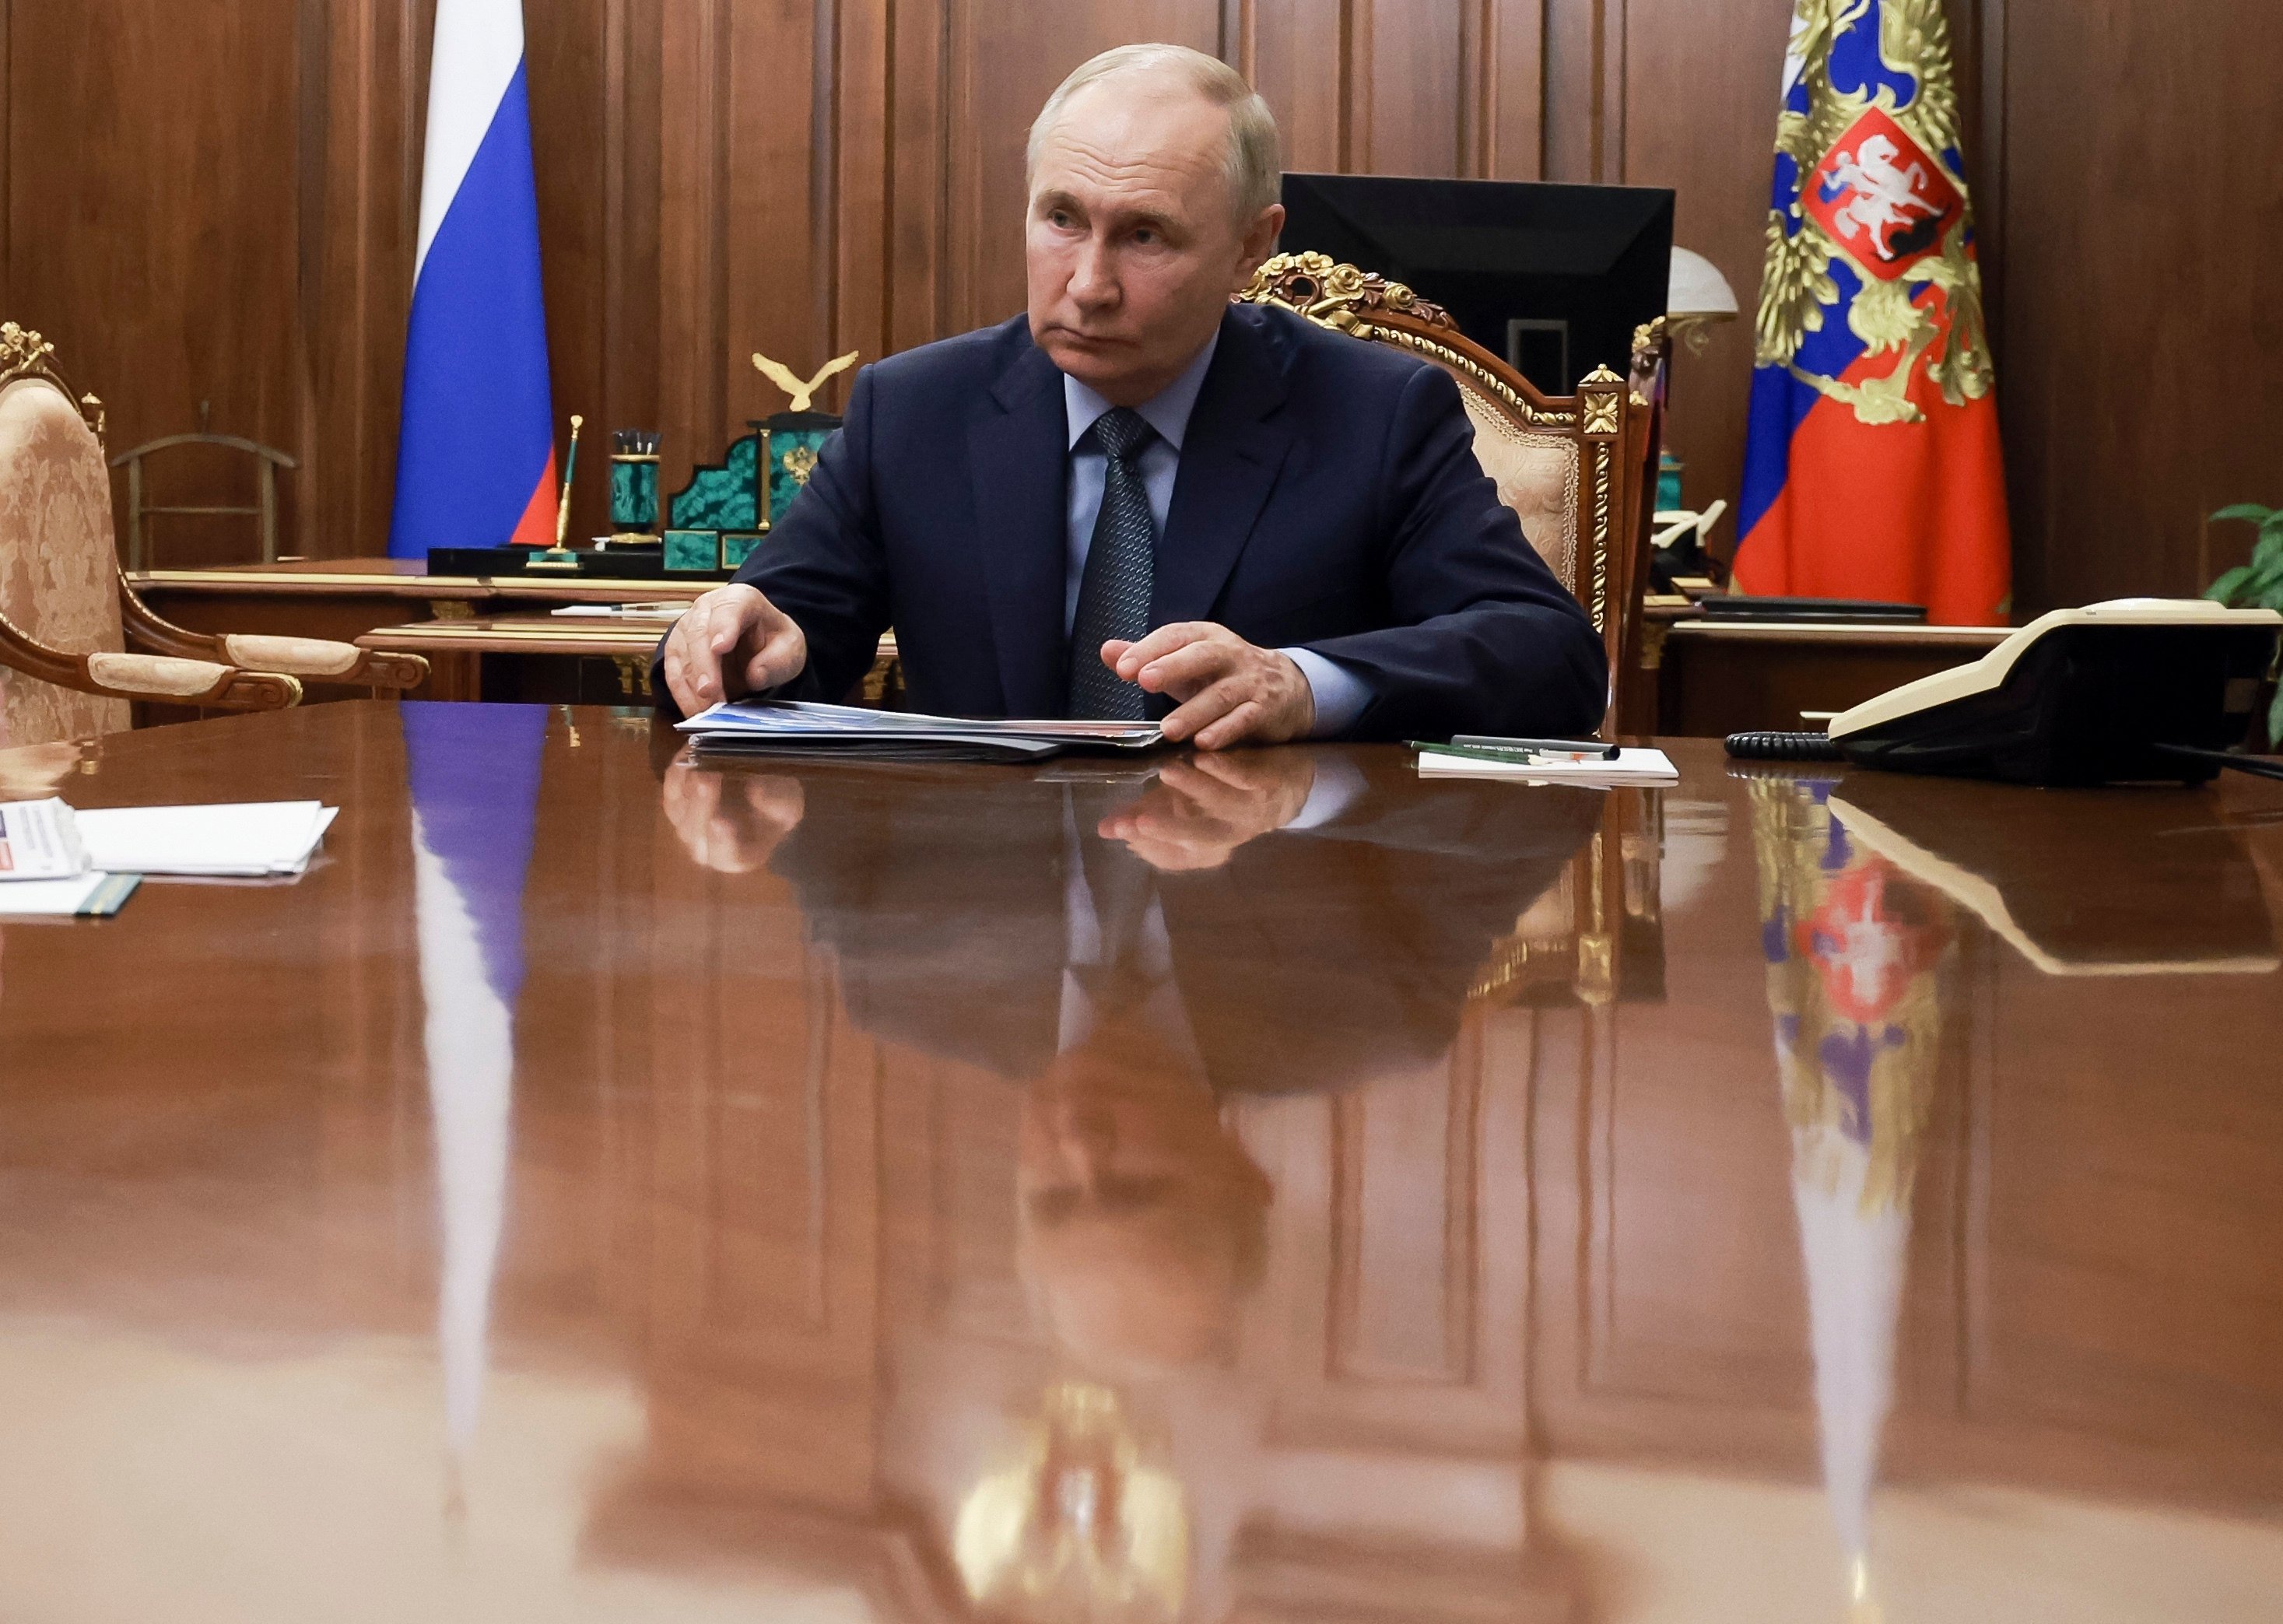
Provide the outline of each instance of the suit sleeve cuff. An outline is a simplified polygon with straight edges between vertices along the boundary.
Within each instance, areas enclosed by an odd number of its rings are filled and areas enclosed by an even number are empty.
[[[1280,650],[1299,668],[1313,693],[1315,721],[1309,736],[1313,738],[1329,738],[1340,736],[1354,724],[1375,697],[1370,686],[1346,667],[1304,647],[1291,647]]]

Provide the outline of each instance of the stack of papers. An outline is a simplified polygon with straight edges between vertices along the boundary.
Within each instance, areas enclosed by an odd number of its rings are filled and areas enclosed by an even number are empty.
[[[136,887],[137,878],[90,871],[72,808],[58,798],[0,805],[0,917],[90,917],[113,914]]]
[[[79,810],[75,815],[80,836],[91,867],[107,871],[202,878],[287,878],[303,873],[339,810],[314,800]]]
[[[686,601],[612,604],[575,603],[557,607],[549,612],[553,617],[577,619],[607,619],[668,621],[677,621],[690,605]]]
[[[75,810],[58,799],[0,804],[0,917],[82,916],[114,913],[145,874],[199,878],[289,879],[303,873],[339,810],[315,800]]]
[[[1158,726],[1129,722],[1038,720],[978,721],[798,701],[743,700],[718,704],[679,724],[701,753],[791,753],[904,760],[1035,760],[1072,748],[1120,752],[1148,750],[1163,742]]]
[[[1494,778],[1604,787],[1669,785],[1678,782],[1678,770],[1662,751],[1653,748],[1621,748],[1614,758],[1589,757],[1565,759],[1555,756],[1528,761],[1500,760],[1422,746],[1416,761],[1420,777]]]

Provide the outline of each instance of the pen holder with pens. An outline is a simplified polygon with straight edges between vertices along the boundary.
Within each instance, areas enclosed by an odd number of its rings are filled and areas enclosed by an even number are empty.
[[[661,539],[659,487],[659,435],[653,431],[614,430],[610,463],[611,546],[621,548],[659,545]]]

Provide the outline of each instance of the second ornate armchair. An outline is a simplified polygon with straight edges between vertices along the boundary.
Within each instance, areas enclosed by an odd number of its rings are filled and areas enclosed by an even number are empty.
[[[427,663],[417,656],[370,652],[346,644],[295,637],[211,636],[175,627],[146,606],[120,572],[112,521],[110,476],[101,447],[102,408],[92,396],[76,397],[52,364],[53,347],[35,332],[0,323],[0,744],[31,745],[114,731],[128,725],[129,700],[228,709],[277,709],[300,702],[302,677],[355,685],[407,689],[425,679]],[[149,652],[128,652],[130,640]]]
[[[1623,677],[1640,663],[1640,604],[1646,579],[1664,356],[1662,322],[1652,324],[1637,337],[1631,379],[1597,367],[1569,398],[1543,396],[1508,363],[1461,333],[1447,313],[1403,285],[1314,253],[1276,255],[1263,265],[1242,300],[1279,306],[1363,340],[1394,345],[1451,373],[1474,426],[1476,455],[1505,504],[1517,511],[1526,538],[1589,613],[1609,652],[1614,699],[1603,731],[1613,736],[1629,725],[1619,704],[1629,685]]]

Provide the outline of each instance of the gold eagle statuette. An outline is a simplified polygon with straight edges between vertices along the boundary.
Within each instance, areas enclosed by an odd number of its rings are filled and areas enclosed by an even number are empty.
[[[814,394],[826,380],[852,365],[857,360],[860,351],[851,351],[830,361],[812,377],[804,382],[782,363],[756,352],[751,358],[757,371],[791,396],[790,410],[798,413],[811,410]]]

